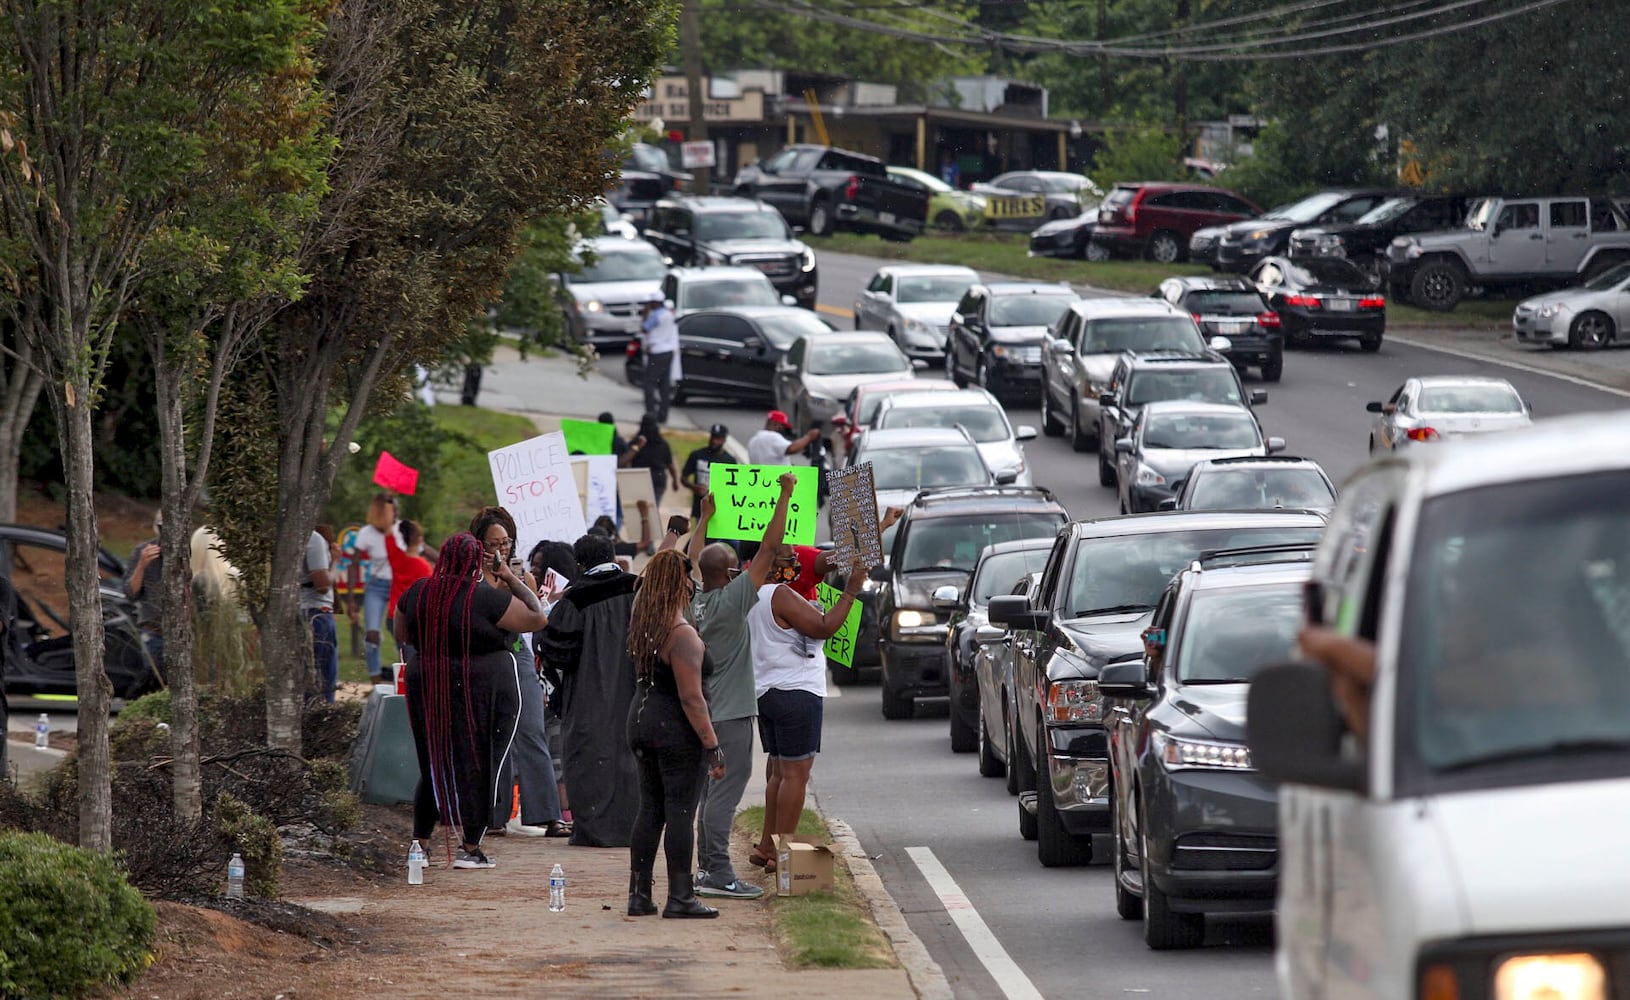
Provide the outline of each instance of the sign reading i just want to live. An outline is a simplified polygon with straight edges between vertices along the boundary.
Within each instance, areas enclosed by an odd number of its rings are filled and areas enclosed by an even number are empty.
[[[709,470],[709,488],[715,498],[715,512],[706,529],[708,538],[759,541],[773,515],[780,495],[779,476],[791,470],[798,478],[789,502],[784,541],[789,544],[811,545],[815,543],[819,470],[813,467],[764,466],[715,464]]]

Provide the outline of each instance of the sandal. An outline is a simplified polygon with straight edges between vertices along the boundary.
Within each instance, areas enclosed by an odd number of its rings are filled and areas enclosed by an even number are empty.
[[[763,869],[767,873],[773,873],[777,871],[777,863],[775,858],[761,854],[755,846],[749,853],[748,858],[749,863],[756,867]]]
[[[569,837],[572,833],[572,824],[561,820],[554,820],[547,823],[545,837],[552,838],[560,838]]]

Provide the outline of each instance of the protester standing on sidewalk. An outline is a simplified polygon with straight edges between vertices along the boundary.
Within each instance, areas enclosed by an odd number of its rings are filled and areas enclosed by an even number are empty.
[[[338,664],[337,626],[334,616],[334,601],[332,567],[337,560],[336,550],[330,539],[314,529],[308,539],[305,552],[306,579],[300,587],[300,603],[312,632],[313,659],[320,695],[325,702],[333,703],[336,699]]]
[[[702,498],[709,493],[709,470],[712,465],[718,463],[731,463],[733,459],[725,449],[729,429],[723,423],[716,423],[711,426],[706,446],[695,449],[688,455],[681,470],[680,482],[692,492],[690,516],[695,521],[701,510]]]
[[[396,505],[394,498],[387,494],[377,494],[370,503],[366,524],[356,533],[355,550],[368,560],[368,575],[363,594],[364,636],[365,662],[371,679],[375,684],[384,680],[381,659],[381,631],[388,612],[392,575],[385,535],[395,531]]]
[[[749,465],[784,465],[788,456],[799,454],[819,437],[820,429],[816,427],[797,439],[791,439],[792,426],[784,411],[772,410],[767,414],[765,426],[749,439],[747,446]]]
[[[554,769],[562,823],[570,823],[572,819],[567,787],[565,781],[561,717],[562,677],[542,656],[544,633],[539,631],[533,634],[534,665],[546,696],[545,733]],[[529,563],[533,577],[539,581],[539,595],[546,615],[550,614],[566,587],[581,574],[571,545],[564,542],[546,540],[536,544],[529,555]],[[549,580],[556,580],[557,586],[551,586]],[[552,578],[547,573],[551,569],[555,572]]]
[[[126,596],[137,603],[137,625],[142,635],[143,643],[156,675],[162,676],[164,643],[162,633],[162,549],[158,536],[162,528],[162,512],[156,512],[153,521],[154,537],[135,546],[124,582]]]
[[[691,868],[695,815],[704,782],[727,776],[724,754],[711,723],[702,684],[714,667],[698,632],[686,621],[685,612],[696,590],[690,559],[672,550],[655,555],[641,578],[629,621],[628,650],[638,678],[638,688],[626,722],[627,739],[639,767],[640,805],[631,836],[628,915],[637,916],[657,912],[652,896],[654,860],[659,839],[664,843],[668,877],[668,900],[661,914],[666,918],[713,918],[719,913],[696,899]]]
[[[680,340],[675,316],[661,291],[652,291],[643,305],[641,327],[645,357],[644,370],[644,398],[647,413],[654,414],[659,423],[668,423],[673,384],[678,378]]]
[[[414,838],[427,843],[437,820],[462,827],[462,846],[452,864],[456,868],[494,868],[480,846],[494,812],[498,773],[511,750],[520,706],[520,667],[512,650],[513,635],[542,627],[547,621],[538,598],[501,558],[485,557],[480,543],[472,534],[460,533],[445,541],[433,575],[409,588],[398,605],[402,635],[415,651],[405,673],[409,715],[421,777],[414,798]],[[485,558],[503,588],[488,587],[482,580]]]
[[[698,868],[696,893],[703,896],[753,899],[763,894],[762,888],[738,880],[728,851],[731,827],[753,765],[753,729],[756,710],[753,661],[747,618],[767,580],[783,540],[788,505],[797,480],[793,473],[782,474],[778,502],[755,555],[743,571],[734,548],[724,543],[706,544],[703,527],[714,513],[715,498],[710,492],[701,504],[701,520],[690,541],[690,557],[701,573],[701,590],[692,601],[692,619],[716,667],[705,683],[711,721],[723,754],[725,776],[705,783],[698,813]]]
[[[659,418],[649,412],[642,417],[636,438],[629,446],[633,456],[629,464],[634,467],[648,468],[651,474],[654,496],[659,508],[670,483],[676,492],[681,486],[670,445],[662,435]]]

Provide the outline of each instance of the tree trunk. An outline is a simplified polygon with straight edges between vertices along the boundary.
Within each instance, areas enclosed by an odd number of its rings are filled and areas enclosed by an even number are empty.
[[[44,381],[37,370],[15,365],[5,383],[4,401],[0,403],[0,523],[15,522],[17,515],[17,492],[19,483],[21,443],[35,408]]]
[[[108,739],[111,686],[104,668],[104,630],[98,571],[99,527],[93,500],[93,426],[90,401],[94,398],[89,379],[80,376],[65,382],[66,398],[52,398],[56,408],[67,490],[67,522],[68,528],[66,573],[78,692],[78,749],[79,845],[87,850],[111,851],[111,769]]]
[[[688,98],[688,129],[686,138],[691,141],[707,141],[709,134],[705,114],[705,99],[701,46],[697,16],[698,0],[684,0],[680,15],[680,29]],[[694,195],[705,196],[710,192],[711,167],[698,167],[692,173]]]
[[[202,816],[199,736],[190,540],[193,529],[185,441],[182,372],[160,359],[154,370],[162,473],[162,626],[165,639],[163,673],[170,690],[173,800],[177,818],[194,823]]]

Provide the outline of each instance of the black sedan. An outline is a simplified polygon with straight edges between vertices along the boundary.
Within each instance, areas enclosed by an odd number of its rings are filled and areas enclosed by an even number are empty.
[[[833,326],[809,310],[787,306],[743,306],[726,309],[701,310],[678,319],[682,374],[674,390],[674,401],[679,404],[692,397],[704,396],[773,404],[773,373],[784,354],[800,337],[832,332]],[[637,341],[629,345],[624,375],[630,385],[643,386],[643,358]]]
[[[1032,256],[1085,259],[1099,261],[1108,259],[1108,253],[1103,247],[1092,244],[1091,235],[1097,224],[1098,210],[1094,208],[1079,215],[1050,220],[1030,233],[1029,251]]]
[[[1386,299],[1370,287],[1370,279],[1349,261],[1335,258],[1289,258],[1274,256],[1261,260],[1248,274],[1278,316],[1286,341],[1293,344],[1319,339],[1356,339],[1365,352],[1379,351],[1383,338],[1386,319]]]
[[[1077,296],[1068,285],[1021,282],[996,282],[971,286],[958,304],[949,327],[946,366],[951,379],[960,387],[975,384],[997,395],[1039,395],[1041,388],[1043,352],[1051,337],[1051,330]]]

